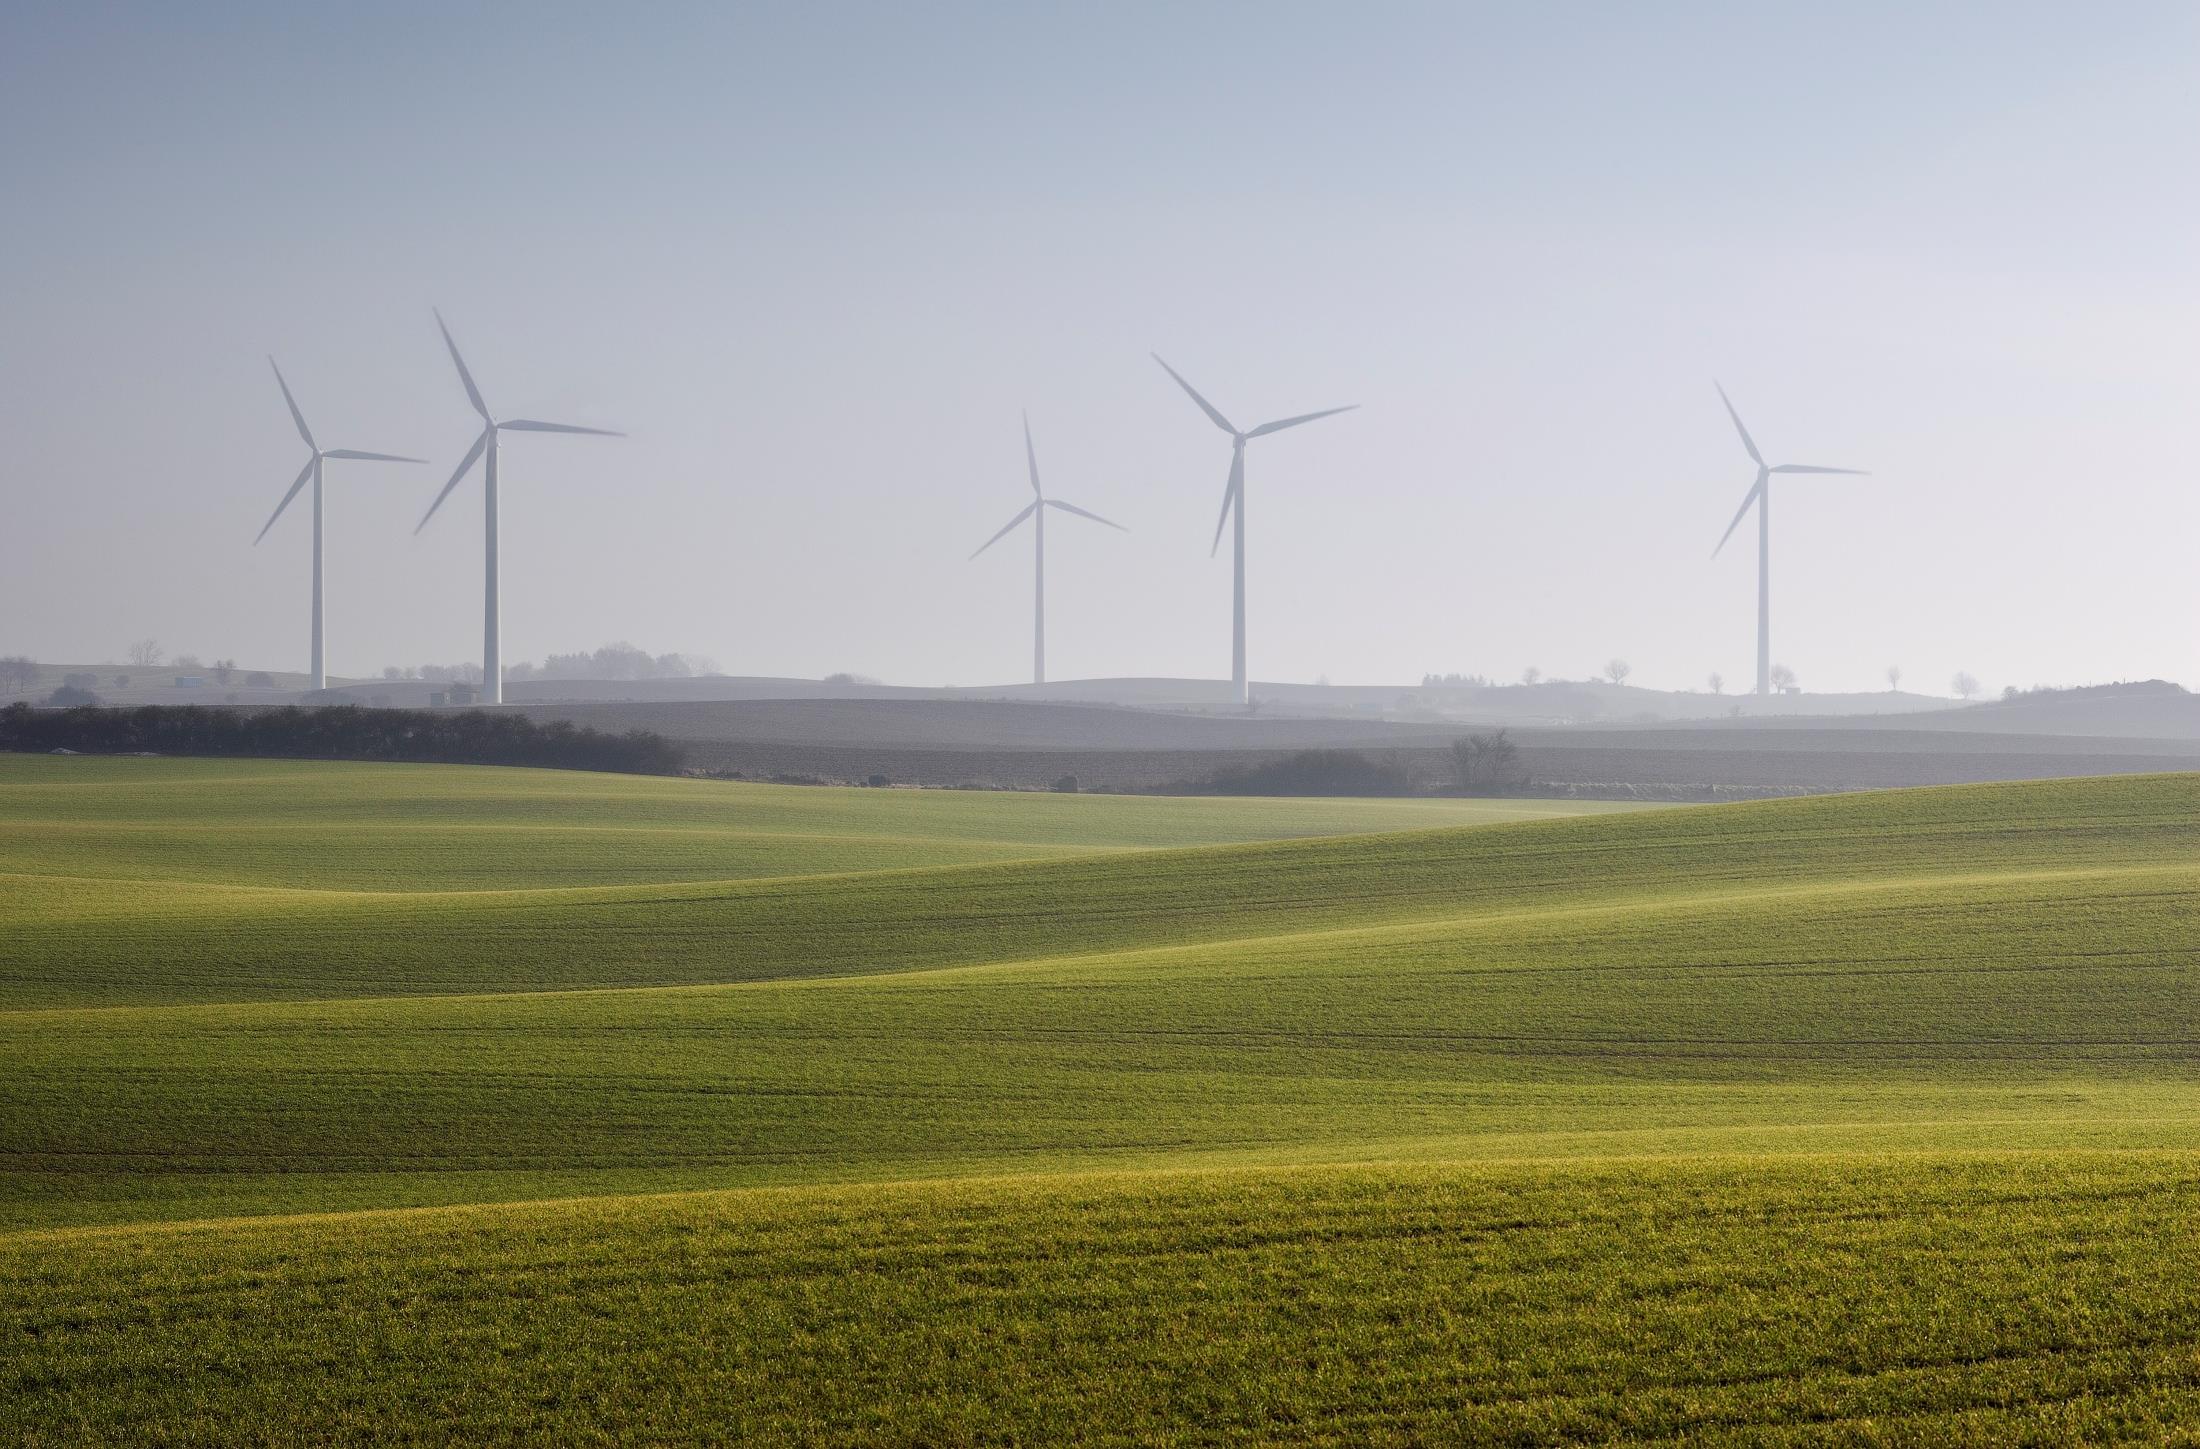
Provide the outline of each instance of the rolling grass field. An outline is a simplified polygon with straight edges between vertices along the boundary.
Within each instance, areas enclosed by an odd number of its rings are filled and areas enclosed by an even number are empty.
[[[1190,800],[823,790],[436,767],[0,757],[0,1432],[23,1443],[635,1441],[1279,1441],[2160,1442],[2200,1427],[2200,775],[2048,782],[1639,812],[1520,802]]]

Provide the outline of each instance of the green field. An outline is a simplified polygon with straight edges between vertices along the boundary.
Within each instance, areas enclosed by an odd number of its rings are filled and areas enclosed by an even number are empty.
[[[461,768],[0,757],[0,1431],[24,1443],[757,1439],[899,1442],[1151,1440],[2158,1441],[2200,1428],[2200,775],[1988,786],[1645,812],[1528,802],[1196,800],[807,789]]]

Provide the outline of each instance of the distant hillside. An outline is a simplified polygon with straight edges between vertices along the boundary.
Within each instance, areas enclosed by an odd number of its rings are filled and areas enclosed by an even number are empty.
[[[749,775],[859,783],[876,776],[898,784],[1001,786],[1041,790],[1070,775],[1085,789],[1150,791],[1210,779],[1223,770],[1257,768],[1303,749],[1350,749],[1400,763],[1431,789],[1449,776],[1451,743],[1475,725],[1371,719],[1254,716],[1034,702],[903,698],[548,704],[513,707],[541,721],[560,719],[613,732],[641,728],[680,742],[694,766]],[[1863,721],[1719,721],[1620,727],[1509,727],[1525,769],[1540,786],[1589,796],[1679,798],[1802,793],[1959,782],[2190,770],[2200,766],[2200,741],[1859,726]],[[1897,725],[1938,716],[1911,714],[1882,722]]]
[[[1845,727],[1942,730],[1978,733],[2200,741],[2200,697],[2169,681],[2151,680],[2076,688],[2037,690],[1998,700],[1966,706],[1953,706],[1896,720],[1868,719],[1844,721]]]
[[[1655,690],[1600,681],[1554,680],[1533,684],[1323,685],[1256,681],[1251,720],[1327,723],[1343,729],[1237,741],[1239,746],[1352,744],[1356,728],[1387,724],[1437,733],[1471,727],[1634,729],[1661,727],[1911,729],[2128,739],[2200,740],[2200,696],[2161,680],[2028,692],[2015,698],[1962,706],[1941,698],[1890,691],[1850,694],[1745,695]],[[1246,722],[1249,714],[1232,701],[1226,680],[1135,677],[961,687],[892,685],[842,675],[826,679],[715,675],[660,680],[524,680],[506,685],[508,703],[530,706],[712,705],[779,701],[1010,704],[1071,710],[1101,708]],[[209,668],[108,666],[42,665],[37,682],[0,697],[38,701],[72,674],[92,676],[101,701],[117,705],[198,703],[259,705],[298,702],[306,679],[298,673],[236,669],[223,681]],[[330,694],[345,701],[384,707],[424,708],[444,685],[423,680],[333,680]],[[1061,746],[1065,732],[1049,726],[1037,747]],[[1113,726],[1074,725],[1069,736],[1093,727],[1113,735]],[[1181,743],[1198,749],[1214,742],[1204,736]],[[1025,747],[1019,740],[988,739],[1000,747]]]
[[[1321,685],[1255,681],[1256,716],[1430,724],[1631,725],[1717,719],[1821,718],[1917,712],[1948,708],[1946,700],[1896,692],[1782,695],[1769,698],[1652,690],[1597,681],[1547,681],[1532,685]],[[725,702],[769,700],[945,700],[1105,706],[1243,717],[1224,680],[1137,677],[961,687],[890,685],[841,677],[827,680],[737,676],[656,680],[526,680],[506,683],[506,700],[515,704]],[[418,708],[436,686],[422,682],[373,680],[344,686],[344,693],[362,702]]]
[[[297,703],[309,678],[300,671],[268,671],[218,663],[165,661],[156,667],[124,664],[38,663],[35,679],[20,685],[0,685],[0,705],[20,701],[37,704],[62,685],[72,683],[91,689],[103,703],[117,705],[231,704],[264,705]]]

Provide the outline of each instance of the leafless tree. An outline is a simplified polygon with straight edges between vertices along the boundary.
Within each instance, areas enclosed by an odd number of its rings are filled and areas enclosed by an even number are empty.
[[[235,661],[231,659],[216,659],[212,666],[212,672],[218,684],[226,686],[230,681],[235,670]]]
[[[129,662],[140,667],[151,668],[158,667],[165,657],[166,651],[156,639],[146,638],[134,642],[128,647]]]
[[[1452,749],[1454,775],[1460,787],[1470,792],[1520,787],[1527,782],[1526,773],[1519,767],[1517,747],[1502,728],[1493,735],[1478,734],[1455,740]]]
[[[1980,692],[1981,686],[1978,680],[1967,672],[1958,671],[1951,682],[1951,687],[1959,698],[1968,701]]]
[[[1615,686],[1622,685],[1631,672],[1631,665],[1623,659],[1615,658],[1608,662],[1604,670],[1605,675]]]
[[[0,682],[5,682],[12,692],[34,684],[38,677],[38,667],[35,662],[26,656],[8,656],[0,659]]]
[[[1785,691],[1797,687],[1797,676],[1791,668],[1783,664],[1774,664],[1769,673],[1769,682],[1775,691]]]
[[[1723,674],[1715,671],[1708,676],[1707,681],[1710,689],[1715,695],[1723,694],[1724,680]]]
[[[1896,665],[1891,665],[1886,668],[1885,674],[1891,692],[1898,692],[1903,674],[1902,666]]]
[[[1542,673],[1539,667],[1531,665],[1522,670],[1521,683],[1528,686],[1534,686],[1542,679]]]

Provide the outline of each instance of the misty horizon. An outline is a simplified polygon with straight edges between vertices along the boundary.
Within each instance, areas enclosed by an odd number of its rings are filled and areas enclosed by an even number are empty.
[[[1749,526],[1711,557],[1751,474],[1712,384],[1722,382],[1768,455],[1867,467],[1873,477],[1783,481],[1773,531],[1772,655],[1810,692],[1942,691],[1959,669],[2000,688],[2199,676],[2186,540],[2200,522],[2188,480],[2196,209],[2172,175],[2195,110],[2193,16],[2139,5],[2090,21],[2046,7],[1912,16],[1892,7],[1831,20],[1706,9],[1578,20],[1398,7],[1339,34],[1312,11],[1186,11],[1155,47],[1150,16],[745,12],[539,26],[476,68],[493,17],[38,11],[6,22],[7,189],[19,203],[0,371],[18,549],[0,591],[0,650],[73,665],[117,661],[134,638],[260,670],[305,667],[308,546],[298,507],[250,543],[298,467],[297,441],[263,357],[273,352],[319,437],[429,458],[426,467],[331,471],[327,491],[329,672],[480,658],[481,500],[469,483],[417,540],[409,532],[478,429],[428,312],[440,305],[495,411],[630,432],[596,447],[509,442],[502,497],[504,657],[524,661],[620,639],[711,659],[727,674],[986,686],[1029,677],[1030,558],[1006,545],[969,561],[1023,489],[1023,408],[1053,490],[1128,528],[1049,531],[1047,653],[1054,678],[1228,678],[1230,560],[1208,556],[1228,450],[1146,354],[1158,350],[1240,425],[1354,401],[1361,410],[1252,450],[1248,529],[1249,676],[1405,686],[1431,673],[1592,677],[1618,657],[1653,689],[1747,691],[1754,652],[1756,543]],[[1768,107],[1736,83],[1806,46],[1822,62]],[[88,92],[66,82],[96,62],[113,83]],[[1205,63],[1225,38],[1241,58],[1227,77]]]

